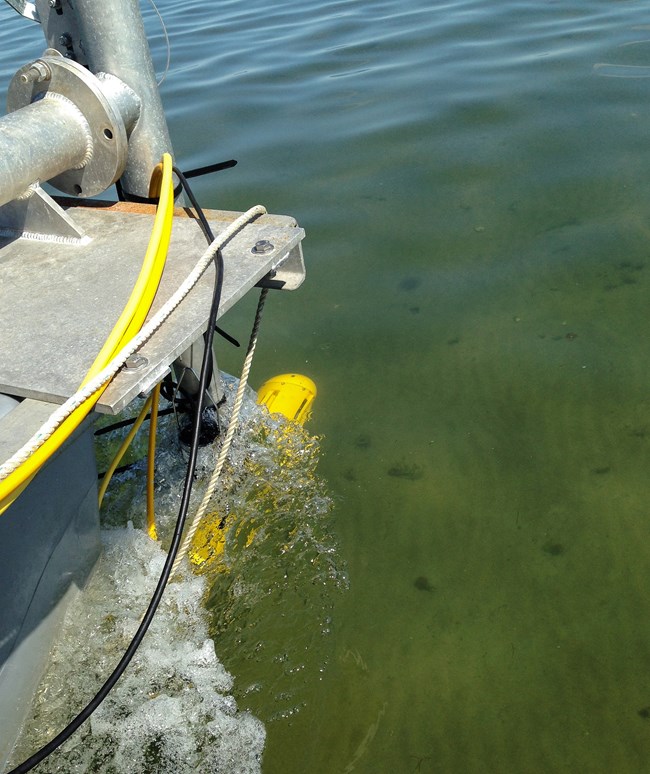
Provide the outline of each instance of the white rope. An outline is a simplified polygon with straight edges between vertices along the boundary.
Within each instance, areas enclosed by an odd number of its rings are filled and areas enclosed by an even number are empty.
[[[200,505],[186,533],[170,572],[170,578],[174,576],[188,551],[194,536],[202,519],[206,512],[217,485],[224,464],[232,443],[236,429],[256,345],[261,317],[268,290],[264,288],[261,293],[245,359],[243,365],[239,383],[232,409],[227,431],[213,472]]]
[[[116,375],[129,357],[135,353],[161,326],[195,286],[212,261],[216,252],[242,228],[257,217],[266,214],[266,209],[260,205],[256,205],[240,216],[218,235],[203,254],[192,271],[178,289],[140,331],[115,357],[110,363],[80,390],[59,407],[25,444],[0,467],[0,480],[4,479],[15,470],[41,446],[73,411]]]

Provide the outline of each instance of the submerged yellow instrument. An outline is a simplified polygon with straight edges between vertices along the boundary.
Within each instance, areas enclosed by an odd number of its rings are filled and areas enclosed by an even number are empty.
[[[258,403],[266,406],[271,414],[280,414],[290,420],[295,421],[302,425],[306,422],[310,415],[313,402],[317,394],[316,384],[307,376],[291,373],[273,377],[265,382],[258,391]]]
[[[307,376],[296,374],[282,374],[267,380],[258,390],[258,404],[266,406],[271,414],[278,414],[303,426],[311,414],[311,410],[317,391],[315,383]],[[233,512],[224,516],[215,511],[206,515],[195,533],[189,553],[190,562],[198,571],[203,572],[224,553],[226,538],[226,533],[237,517]],[[253,529],[248,535],[240,536],[241,526],[235,530],[235,539],[243,540],[244,547],[248,547],[253,539],[257,530]],[[214,568],[220,572],[226,571],[226,567],[218,564]]]

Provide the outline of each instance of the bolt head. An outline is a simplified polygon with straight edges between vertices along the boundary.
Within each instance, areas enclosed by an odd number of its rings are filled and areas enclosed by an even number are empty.
[[[268,240],[259,240],[254,246],[251,251],[255,254],[265,254],[270,252],[275,249],[274,245]]]
[[[141,355],[132,355],[126,360],[125,365],[126,369],[131,371],[136,370],[142,368],[148,364],[148,359]]]

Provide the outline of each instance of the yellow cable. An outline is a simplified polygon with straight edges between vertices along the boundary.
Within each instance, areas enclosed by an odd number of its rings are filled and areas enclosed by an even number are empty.
[[[148,451],[147,474],[147,530],[148,534],[152,540],[157,540],[157,532],[155,520],[154,481],[156,439],[157,429],[158,407],[161,387],[158,383],[152,393],[151,415],[149,429]]]
[[[129,432],[125,437],[122,442],[102,480],[98,495],[98,503],[100,508],[109,483],[115,471],[132,441],[146,417],[152,403],[153,393],[147,399],[141,411]]]
[[[170,238],[173,213],[172,157],[165,153],[163,160],[163,171],[159,204],[151,235],[140,273],[125,307],[90,369],[82,382],[82,386],[99,373],[112,358],[140,329],[148,314],[161,278]]]
[[[112,356],[136,334],[144,322],[156,292],[162,273],[170,239],[173,216],[173,188],[171,155],[163,154],[162,173],[154,175],[152,182],[160,179],[161,190],[159,203],[143,266],[133,291],[122,314],[81,384],[87,383],[111,360]],[[40,468],[72,434],[92,409],[106,387],[105,385],[73,411],[52,435],[19,467],[0,483],[0,515],[12,503]],[[145,263],[149,274],[149,279],[143,278]]]
[[[158,408],[161,385],[157,384],[148,398],[129,432],[125,437],[113,458],[102,480],[98,495],[99,506],[101,506],[109,484],[119,464],[145,419],[149,411],[151,411],[148,445],[147,480],[147,532],[153,540],[157,540],[157,534],[155,522],[154,491],[155,454]]]

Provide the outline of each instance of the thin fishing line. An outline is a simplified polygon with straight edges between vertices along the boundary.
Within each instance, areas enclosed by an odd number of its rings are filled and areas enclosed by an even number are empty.
[[[171,53],[171,49],[170,42],[166,26],[164,20],[155,3],[154,0],[148,0],[156,13],[161,24],[166,46],[166,65],[162,77],[157,82],[158,88],[164,82],[168,73],[170,67]]]

